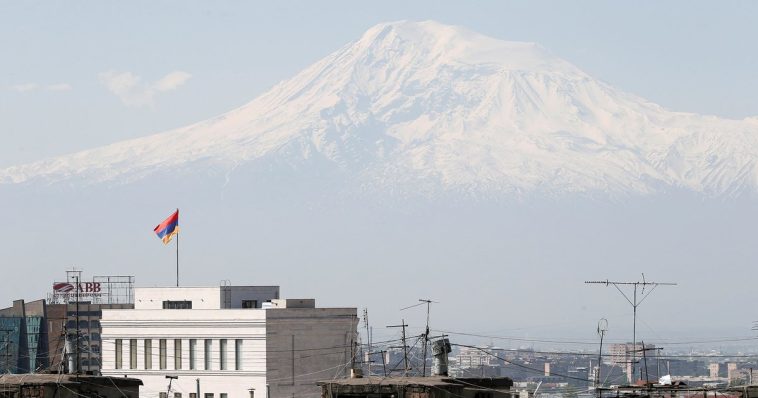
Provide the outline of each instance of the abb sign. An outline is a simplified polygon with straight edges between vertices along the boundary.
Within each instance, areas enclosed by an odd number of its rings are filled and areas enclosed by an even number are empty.
[[[101,282],[82,282],[77,285],[73,283],[63,282],[57,282],[53,284],[53,289],[55,293],[74,293],[99,294],[101,291]]]

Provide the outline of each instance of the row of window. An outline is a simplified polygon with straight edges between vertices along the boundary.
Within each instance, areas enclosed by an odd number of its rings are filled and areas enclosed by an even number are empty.
[[[99,318],[102,317],[102,311],[100,310],[94,310],[92,311],[79,311],[78,313],[79,317],[95,317]],[[68,311],[67,314],[68,317],[74,317],[78,314],[77,313],[76,311]]]
[[[90,321],[84,320],[79,320],[79,329],[99,329],[101,326],[99,320],[94,320]],[[77,328],[77,322],[74,320],[68,320],[66,323],[66,328],[72,330]]]
[[[227,363],[227,339],[218,339],[219,350],[217,359],[219,364],[217,370],[228,370]],[[162,370],[167,369],[167,339],[158,339],[158,369]],[[213,343],[211,339],[203,339],[203,344],[204,370],[212,370],[212,361],[213,357],[211,348]],[[174,339],[174,352],[173,359],[174,365],[173,370],[181,370],[183,359],[182,339]],[[137,345],[138,339],[128,339],[129,361],[129,369],[137,369],[138,358]],[[153,339],[144,339],[144,369],[149,370],[154,368],[152,362],[153,358],[152,352],[153,344]],[[196,370],[197,354],[197,339],[189,339],[189,347],[188,351],[189,357],[189,370]],[[115,339],[115,369],[123,369],[123,347],[124,343],[122,339]],[[239,339],[234,340],[235,357],[234,370],[242,370],[242,352],[243,340]]]
[[[192,309],[192,301],[183,300],[179,301],[166,300],[162,302],[163,309]],[[241,300],[241,308],[258,308],[258,300]]]

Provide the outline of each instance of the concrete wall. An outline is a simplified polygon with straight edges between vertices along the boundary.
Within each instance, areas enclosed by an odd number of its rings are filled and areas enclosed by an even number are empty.
[[[288,398],[292,396],[300,398],[320,398],[321,390],[314,382],[321,380],[348,376],[352,352],[351,347],[357,333],[357,308],[318,308],[312,309],[291,308],[283,309],[273,308],[267,310],[267,355],[268,381],[271,398]]]
[[[179,376],[173,383],[172,393],[179,392],[186,398],[196,389],[196,379],[200,379],[201,397],[206,393],[214,393],[214,398],[220,398],[220,393],[227,393],[229,398],[249,398],[249,388],[255,388],[259,393],[266,390],[266,340],[265,310],[248,309],[176,310],[135,309],[131,310],[104,310],[102,322],[103,330],[103,375],[136,377],[143,381],[142,396],[157,397],[159,392],[166,392],[168,385],[167,375]],[[137,358],[136,369],[130,369],[130,339],[137,339]],[[227,339],[226,359],[227,370],[220,370],[220,339]],[[122,339],[122,369],[116,369],[115,362],[116,339]],[[205,370],[204,343],[206,339],[211,341],[211,370]],[[166,369],[160,369],[159,344],[161,339],[166,339]],[[145,338],[152,341],[151,369],[145,368]],[[190,369],[190,339],[197,340],[195,370]],[[175,339],[181,340],[181,370],[175,367]],[[241,340],[241,369],[236,371],[235,340]]]

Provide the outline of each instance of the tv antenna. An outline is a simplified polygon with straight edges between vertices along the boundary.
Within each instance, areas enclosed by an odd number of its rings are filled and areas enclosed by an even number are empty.
[[[404,368],[403,377],[406,377],[408,372],[410,369],[408,365],[408,351],[407,353],[408,346],[406,340],[406,327],[408,327],[403,318],[400,325],[390,325],[386,328],[398,328],[398,327],[402,328],[402,346],[403,350]],[[399,348],[401,347],[393,346],[389,348]],[[389,371],[392,372],[393,368]]]
[[[426,320],[426,327],[425,331],[423,335],[424,339],[423,358],[423,370],[422,377],[426,377],[426,366],[427,348],[429,340],[429,335],[430,331],[429,327],[430,307],[432,303],[439,303],[428,299],[418,299],[419,303],[406,307],[402,308],[401,311],[419,306],[425,304],[427,305]]]
[[[595,384],[599,396],[600,392],[600,382],[601,378],[600,374],[602,365],[602,349],[604,337],[608,329],[608,322],[606,318],[601,318],[598,322],[597,329],[597,333],[600,338],[600,343],[598,357],[598,361]]]
[[[628,282],[622,282],[606,280],[604,281],[585,281],[585,284],[603,284],[607,286],[613,285],[621,294],[633,307],[633,336],[632,363],[635,364],[637,347],[636,342],[636,321],[637,307],[659,286],[676,286],[678,283],[662,282],[648,282],[645,278],[644,273],[642,273],[642,281]],[[633,294],[631,299],[622,289],[621,286],[626,287],[631,285]],[[633,364],[629,379],[630,383],[635,383],[635,367]],[[644,290],[650,287],[646,294]],[[640,294],[638,296],[638,290],[641,288]]]

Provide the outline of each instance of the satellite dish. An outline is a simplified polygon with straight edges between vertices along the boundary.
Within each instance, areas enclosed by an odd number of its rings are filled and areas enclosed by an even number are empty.
[[[602,337],[608,329],[608,322],[606,318],[601,318],[598,322],[597,329],[597,333]]]

